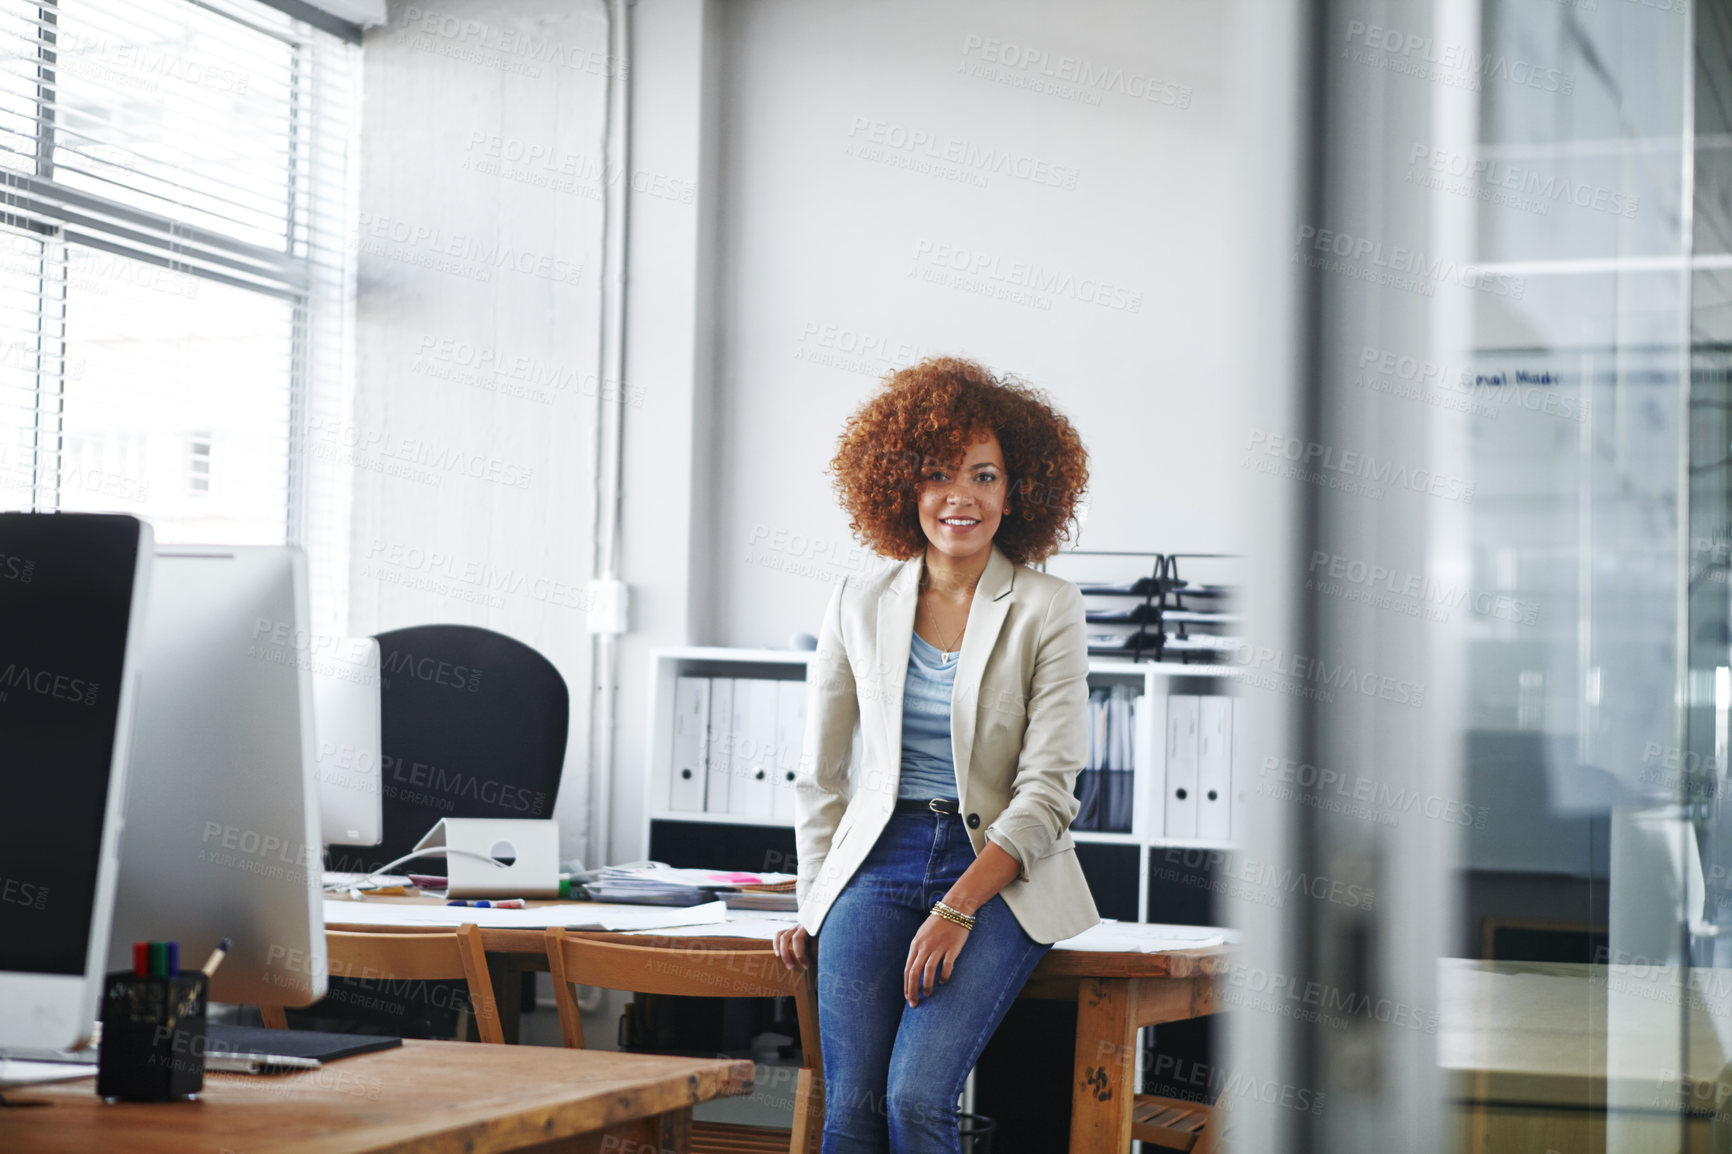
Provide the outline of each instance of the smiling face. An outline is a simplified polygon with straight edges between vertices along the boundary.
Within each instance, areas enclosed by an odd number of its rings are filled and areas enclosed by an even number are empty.
[[[918,492],[918,514],[921,527],[930,545],[961,563],[989,550],[1004,513],[1008,487],[1001,445],[995,435],[989,432],[966,450],[959,467],[928,467]]]

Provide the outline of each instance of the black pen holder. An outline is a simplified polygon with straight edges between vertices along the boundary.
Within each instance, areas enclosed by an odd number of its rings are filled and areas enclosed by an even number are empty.
[[[198,970],[171,977],[142,977],[123,971],[108,974],[103,993],[97,1094],[107,1100],[174,1101],[198,1094],[203,1088],[208,978]]]

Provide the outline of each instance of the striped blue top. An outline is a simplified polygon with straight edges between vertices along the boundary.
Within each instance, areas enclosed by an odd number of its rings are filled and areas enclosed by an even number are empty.
[[[902,745],[898,798],[944,798],[956,800],[957,794],[951,739],[951,702],[958,657],[954,652],[946,663],[940,650],[914,633],[912,639],[903,698]]]

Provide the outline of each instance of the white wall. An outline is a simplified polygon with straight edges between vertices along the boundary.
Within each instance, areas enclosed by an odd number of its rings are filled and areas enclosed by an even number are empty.
[[[581,68],[604,51],[600,0],[441,0],[434,20],[393,2],[388,25],[367,37],[358,399],[353,434],[379,442],[357,476],[353,629],[365,632],[428,620],[471,621],[515,635],[553,658],[572,689],[573,726],[558,813],[568,853],[586,854],[589,674],[583,612],[525,592],[477,606],[464,566],[551,580],[579,592],[591,569],[596,392],[626,398],[622,572],[632,589],[631,628],[621,644],[609,859],[640,857],[649,649],[675,644],[782,645],[793,631],[812,630],[831,583],[872,560],[850,540],[823,471],[844,418],[884,373],[932,351],[968,354],[1048,389],[1090,446],[1094,478],[1083,544],[1098,549],[1233,550],[1242,540],[1226,510],[1235,452],[1226,349],[1256,336],[1231,326],[1234,210],[1227,155],[1233,99],[1226,13],[1200,0],[1083,4],[757,0],[641,0],[633,7],[631,216],[625,381],[596,386],[603,71]],[[544,404],[462,383],[458,348],[493,347],[571,383]],[[408,441],[497,459],[509,482],[384,475]],[[584,265],[571,284],[506,269],[475,278],[477,243]],[[853,154],[877,133],[925,132],[914,170]],[[919,279],[947,244],[997,262],[996,269],[940,285]],[[1017,276],[1022,262],[1061,285],[1025,288],[1035,303],[981,296]],[[1007,170],[944,163],[945,149],[1007,158]],[[538,150],[531,164],[485,155],[499,137],[499,152]],[[1042,76],[1087,67],[1104,85]]]
[[[1228,261],[1236,210],[1228,169],[1230,81],[1226,14],[1209,4],[868,3],[863,0],[643,0],[634,7],[633,162],[642,190],[633,196],[626,379],[644,386],[644,412],[628,409],[623,564],[634,598],[632,631],[622,644],[611,858],[641,857],[649,649],[681,643],[783,646],[792,632],[811,631],[833,581],[874,561],[850,539],[822,470],[844,418],[883,373],[929,352],[960,351],[1046,387],[1078,425],[1094,457],[1087,545],[1101,549],[1234,550],[1241,540],[1227,511],[1235,447],[1226,357],[1233,331]],[[1019,260],[1070,280],[1034,307],[916,280],[920,244],[961,246],[996,257],[1006,278]],[[984,187],[844,154],[871,134],[873,121],[928,133],[933,149],[996,150],[1036,173],[986,172]],[[979,65],[1022,84],[1040,80],[1041,63],[1015,68],[982,59],[1005,43],[1045,53],[1049,72],[1086,65],[1108,84],[1073,100],[970,74]],[[663,194],[690,179],[697,190],[690,206]],[[1104,281],[1122,309],[1086,302]]]
[[[703,174],[713,168],[716,6],[711,0],[646,0],[633,6],[632,92],[632,182],[625,379],[642,390],[642,407],[626,409],[621,550],[622,572],[631,589],[630,630],[620,642],[609,861],[620,862],[644,857],[643,826],[650,650],[692,643],[705,632],[698,618],[709,579],[710,503],[714,359],[713,304],[708,288],[714,281],[716,188]]]
[[[1226,9],[1188,0],[1124,3],[737,0],[723,4],[716,473],[708,511],[715,531],[714,565],[701,575],[714,597],[700,641],[780,647],[795,630],[813,631],[831,583],[870,560],[852,541],[823,471],[846,415],[873,391],[878,376],[931,352],[959,352],[1045,388],[1077,425],[1090,451],[1093,480],[1082,544],[1097,549],[1232,551],[1242,538],[1226,513],[1239,427],[1225,420],[1229,342],[1256,339],[1255,319],[1235,315],[1231,246],[1236,226],[1228,173],[1232,65]],[[1032,304],[978,292],[1016,291],[1019,263],[1064,281],[1058,291],[1027,288]],[[944,160],[949,155],[1004,154],[1028,176]],[[940,245],[995,264],[973,276],[944,267]],[[1087,89],[1071,80],[1084,67],[1107,81]],[[1072,86],[1071,96],[1032,89],[1034,83]],[[1083,300],[1098,291],[1121,308]],[[954,283],[928,283],[919,274],[948,275]]]
[[[605,39],[600,3],[565,0],[440,0],[436,15],[410,19],[416,9],[393,1],[387,25],[366,36],[362,187],[360,196],[357,401],[353,423],[326,430],[325,451],[348,447],[356,464],[351,630],[366,633],[427,622],[465,622],[499,630],[537,648],[558,666],[572,695],[572,723],[564,782],[556,807],[566,854],[582,853],[588,811],[587,712],[591,681],[582,594],[593,564],[593,433],[603,389],[596,387]]]

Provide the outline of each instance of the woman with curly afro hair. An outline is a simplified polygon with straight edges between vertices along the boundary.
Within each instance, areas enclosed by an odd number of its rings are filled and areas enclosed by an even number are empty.
[[[880,553],[903,562],[875,575],[845,578],[830,597],[810,678],[806,735],[796,790],[799,924],[776,935],[775,953],[788,967],[816,965],[825,1084],[824,1154],[959,1152],[958,1099],[966,1076],[1030,973],[1053,944],[1099,922],[1068,828],[1079,806],[1072,790],[1088,750],[1086,639],[1082,598],[1074,584],[1030,568],[1068,539],[1088,477],[1086,453],[1074,428],[1040,392],[964,359],[932,358],[892,375],[847,422],[829,471],[854,533]]]

